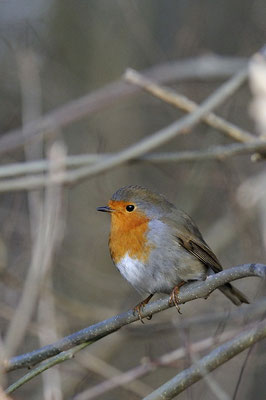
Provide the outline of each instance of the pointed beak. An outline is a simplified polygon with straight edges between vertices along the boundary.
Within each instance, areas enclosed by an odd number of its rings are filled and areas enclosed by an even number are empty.
[[[115,211],[108,206],[102,206],[104,207],[98,207],[97,210],[98,211],[111,213],[110,212]]]

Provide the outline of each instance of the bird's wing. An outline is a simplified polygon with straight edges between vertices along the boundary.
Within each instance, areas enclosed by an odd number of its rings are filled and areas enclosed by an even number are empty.
[[[174,236],[180,245],[197,258],[204,264],[212,269],[216,273],[220,272],[223,269],[219,261],[215,255],[204,240],[200,232],[195,224],[189,216],[181,211],[177,211],[173,214],[166,217],[162,218],[163,222],[166,222],[168,226],[172,227]]]

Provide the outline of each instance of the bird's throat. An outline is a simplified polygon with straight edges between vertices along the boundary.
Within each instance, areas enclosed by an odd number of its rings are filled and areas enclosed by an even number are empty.
[[[130,221],[124,220],[123,216],[112,215],[111,222],[111,229],[109,239],[109,245],[111,256],[116,265],[127,253],[131,258],[135,258],[142,261],[144,263],[146,262],[149,256],[152,246],[148,243],[147,236],[149,219],[142,216],[141,218],[134,218]]]

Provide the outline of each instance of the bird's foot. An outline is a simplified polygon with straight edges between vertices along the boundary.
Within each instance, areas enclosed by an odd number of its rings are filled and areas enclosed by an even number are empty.
[[[147,298],[142,301],[134,307],[133,311],[138,314],[139,320],[144,324],[143,318],[141,312],[141,311],[145,305],[147,305],[150,300],[153,296],[153,294],[150,294]],[[152,319],[152,315],[150,315],[146,317],[149,321],[150,320]]]
[[[181,281],[178,285],[174,287],[171,293],[169,300],[169,305],[175,305],[176,308],[179,314],[182,314],[180,309],[178,296],[180,288],[187,282]]]

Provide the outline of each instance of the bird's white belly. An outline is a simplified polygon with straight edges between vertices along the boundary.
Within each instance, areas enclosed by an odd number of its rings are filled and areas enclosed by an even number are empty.
[[[147,267],[146,267],[140,260],[130,257],[127,252],[126,254],[116,265],[120,272],[127,281],[134,287],[139,291],[141,291],[146,292],[147,288],[146,287],[145,281]]]

